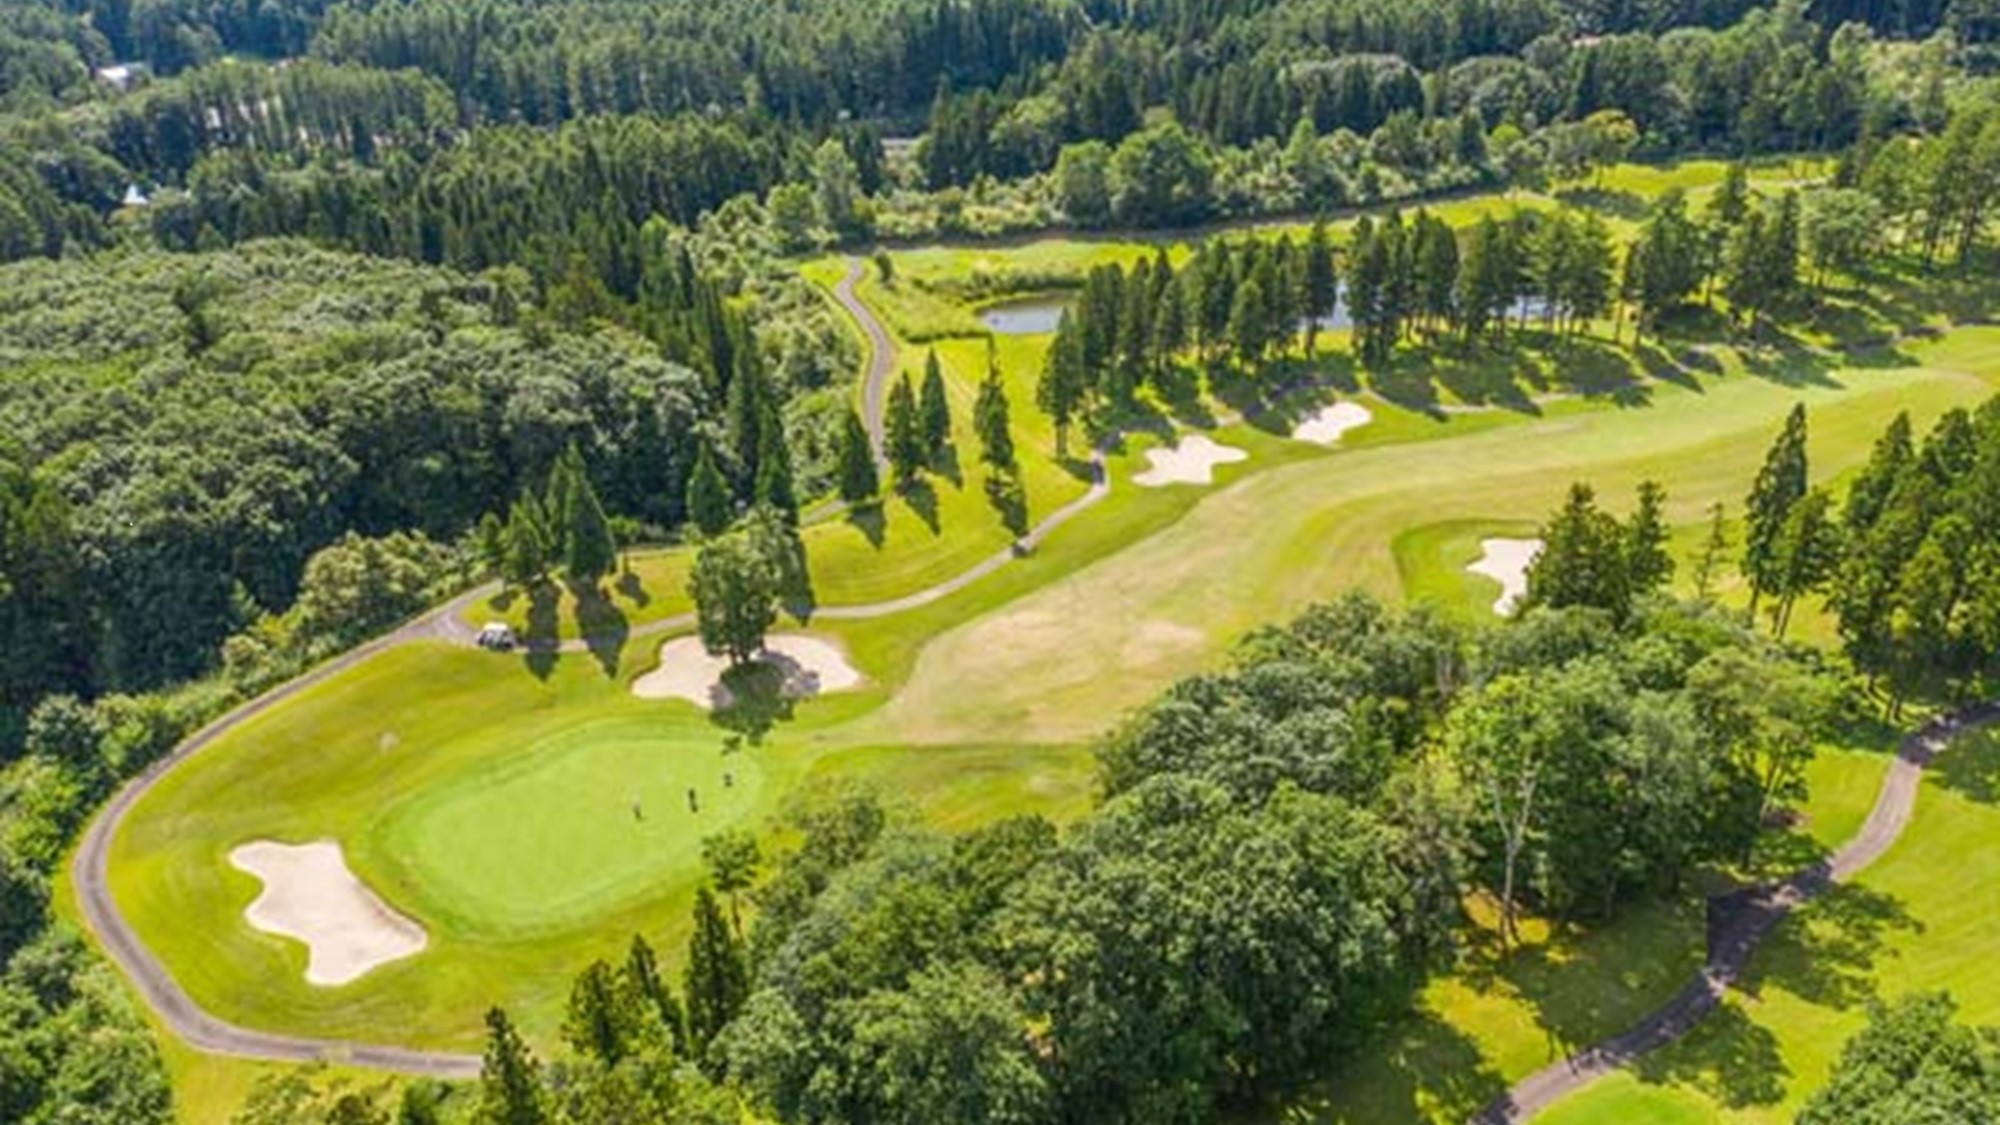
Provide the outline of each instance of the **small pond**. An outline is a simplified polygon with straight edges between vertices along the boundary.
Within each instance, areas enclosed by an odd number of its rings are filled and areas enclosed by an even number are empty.
[[[1062,314],[1072,301],[1068,295],[1054,294],[1014,300],[988,306],[979,311],[979,319],[988,329],[998,335],[1021,336],[1047,334],[1056,331]]]

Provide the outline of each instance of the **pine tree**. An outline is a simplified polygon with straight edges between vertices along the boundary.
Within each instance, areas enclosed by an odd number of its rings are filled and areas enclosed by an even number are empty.
[[[1262,360],[1269,346],[1270,334],[1266,319],[1265,291],[1254,275],[1237,287],[1229,327],[1230,340],[1241,362],[1253,364]]]
[[[886,425],[887,454],[899,485],[907,485],[915,481],[926,463],[926,439],[918,413],[915,394],[906,375],[891,390],[888,401]]]
[[[476,532],[477,553],[482,568],[490,574],[506,577],[509,573],[508,560],[508,539],[506,525],[496,513],[488,511],[480,519]]]
[[[553,1119],[539,1075],[539,1065],[502,1009],[495,1007],[487,1013],[488,1041],[484,1056],[476,1118],[479,1125],[548,1125]]]
[[[549,555],[545,545],[545,533],[538,515],[538,507],[529,496],[524,496],[513,505],[506,525],[504,579],[509,584],[525,588],[539,583],[546,574],[549,566]]]
[[[1813,489],[1800,499],[1787,514],[1774,548],[1775,581],[1772,591],[1779,599],[1774,624],[1775,635],[1782,638],[1787,630],[1796,601],[1802,596],[1819,589],[1832,574],[1839,560],[1838,528],[1830,516],[1831,501],[1823,490]]]
[[[687,486],[686,509],[690,522],[704,535],[717,535],[727,528],[733,517],[733,505],[727,484],[716,464],[713,452],[707,442],[702,441]]]
[[[865,504],[875,499],[880,487],[875,456],[865,427],[857,413],[849,408],[843,424],[838,467],[839,492],[843,500],[854,507]]]
[[[1079,334],[1070,311],[1066,309],[1061,315],[1037,385],[1037,405],[1051,420],[1055,429],[1058,457],[1066,455],[1069,428],[1081,411],[1085,394],[1085,377],[1081,363]]]
[[[1695,595],[1698,600],[1709,601],[1714,591],[1714,581],[1723,556],[1729,546],[1725,506],[1717,500],[1709,508],[1709,530],[1697,563],[1695,578]]]
[[[759,445],[754,493],[755,502],[778,512],[788,521],[796,524],[799,512],[789,448],[776,408],[772,407],[766,411]]]
[[[951,441],[951,417],[945,382],[936,352],[933,348],[928,352],[920,394],[918,410],[925,463],[934,463],[943,457]]]
[[[617,545],[607,519],[576,447],[571,445],[565,455],[563,516],[566,529],[564,537],[564,568],[572,582],[593,587],[616,567]]]
[[[642,936],[634,934],[623,971],[623,985],[633,996],[642,1010],[649,1011],[662,1029],[677,1052],[685,1052],[687,1035],[684,1014],[680,1004],[659,971],[655,952]]]
[[[619,975],[605,961],[599,960],[590,964],[573,982],[563,1025],[563,1038],[574,1052],[594,1058],[606,1066],[616,1066],[633,1048],[638,1029]]]
[[[1628,569],[1628,537],[1616,519],[1597,508],[1593,489],[1580,482],[1571,486],[1564,505],[1541,531],[1543,546],[1527,573],[1527,607],[1592,607],[1606,610],[1622,622],[1629,614],[1632,595]]]
[[[1333,314],[1338,298],[1338,279],[1329,235],[1324,221],[1316,221],[1311,228],[1304,251],[1301,318],[1305,323],[1305,345],[1308,356],[1314,353],[1321,320]]]
[[[988,371],[980,387],[974,410],[975,428],[979,437],[983,462],[997,470],[1013,470],[1017,464],[1011,432],[1007,395],[997,367],[989,356]]]
[[[1675,565],[1668,548],[1670,532],[1664,517],[1665,490],[1656,482],[1649,480],[1640,483],[1638,490],[1638,506],[1625,528],[1627,585],[1634,596],[1659,589],[1671,579]]]
[[[1778,591],[1780,584],[1779,540],[1792,509],[1807,492],[1806,417],[1803,404],[1794,407],[1758,474],[1746,502],[1747,527],[1742,568],[1752,590],[1750,610],[1753,615],[1760,595]]]
[[[1908,411],[1899,413],[1875,444],[1869,459],[1849,489],[1842,519],[1844,529],[1852,536],[1873,529],[1887,507],[1892,493],[1905,470],[1914,460],[1913,431]]]
[[[750,990],[744,951],[716,900],[713,890],[705,883],[697,891],[684,985],[691,1044],[697,1052],[702,1051],[739,1011]]]

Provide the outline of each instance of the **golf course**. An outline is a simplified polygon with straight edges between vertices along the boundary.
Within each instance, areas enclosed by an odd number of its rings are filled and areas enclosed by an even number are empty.
[[[192,1011],[263,1038],[168,1051],[188,1121],[212,1121],[273,1058],[462,1077],[477,1072],[484,1010],[502,1004],[534,1044],[556,1043],[573,978],[642,934],[664,951],[684,948],[708,837],[739,829],[782,851],[781,815],[804,792],[861,782],[917,822],[959,831],[1030,813],[1066,825],[1089,813],[1101,792],[1093,745],[1178,680],[1223,666],[1243,636],[1353,588],[1469,622],[1495,622],[1517,594],[1543,522],[1579,480],[1620,511],[1643,481],[1663,485],[1678,593],[1687,594],[1715,503],[1735,516],[1770,443],[1797,405],[1807,409],[1812,483],[1840,491],[1898,412],[1919,432],[2000,392],[2000,328],[1975,323],[1983,292],[1901,278],[1883,291],[1832,297],[1815,325],[1772,344],[1715,339],[1637,344],[1607,317],[1577,338],[1490,358],[1408,355],[1367,376],[1352,363],[1344,325],[1262,374],[1264,394],[1156,402],[1115,426],[1063,434],[1035,404],[1058,313],[1094,266],[1190,258],[1198,239],[1104,236],[888,249],[892,273],[859,256],[804,256],[796,267],[843,316],[864,359],[852,402],[880,450],[883,396],[935,356],[946,383],[959,459],[865,511],[832,501],[807,510],[800,529],[813,600],[772,632],[775,672],[744,680],[703,663],[688,586],[693,546],[633,548],[602,593],[478,588],[223,719],[116,799],[80,845],[60,899],[129,972],[160,976],[141,993],[173,1027]],[[1783,1121],[1821,1084],[1868,999],[1948,984],[1972,1021],[2000,1022],[2000,971],[1989,951],[2000,873],[1976,858],[2000,843],[2000,741],[1970,732],[1946,745],[1915,788],[1907,829],[1880,859],[1778,922],[1710,1014],[1689,1033],[1534,1115],[1537,1123]],[[1381,1125],[1469,1120],[1523,1078],[1634,1025],[1694,979],[1705,961],[1704,886],[1693,885],[1599,926],[1527,918],[1520,944],[1501,944],[1489,902],[1469,907],[1482,926],[1406,1016],[1324,1078],[1273,1113],[1285,1120]],[[1775,879],[1830,853],[1863,830],[1907,729],[1820,747],[1794,817],[1769,829],[1739,874]],[[1582,201],[1627,239],[1645,205],[1671,186],[1699,203],[1721,182],[1721,164],[1613,168]],[[991,369],[1008,395],[1027,525],[1009,529],[989,501],[990,468],[972,458],[974,404]],[[1452,199],[1432,212],[1453,226],[1557,204],[1554,197],[1511,191]],[[1835,635],[1816,599],[1805,601],[1791,635],[1821,644]],[[505,622],[527,643],[504,654],[471,643],[484,624]],[[1772,191],[1818,174],[1787,162],[1758,169],[1752,184]],[[233,853],[333,844],[284,864],[269,850],[260,876]],[[1228,238],[1299,237],[1303,226],[1270,223]],[[1733,571],[1715,585],[1725,606],[1749,598]]]

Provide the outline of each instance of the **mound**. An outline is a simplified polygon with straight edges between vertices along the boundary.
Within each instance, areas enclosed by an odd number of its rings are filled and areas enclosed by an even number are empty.
[[[1511,614],[1525,594],[1527,570],[1544,545],[1540,539],[1489,538],[1481,540],[1483,555],[1465,568],[1469,572],[1490,578],[1502,584],[1502,594],[1492,605],[1493,613],[1504,616]]]
[[[228,857],[234,866],[262,880],[265,888],[243,913],[251,926],[261,931],[298,940],[308,946],[307,982],[317,986],[339,986],[357,979],[378,966],[423,951],[428,938],[424,928],[392,910],[352,874],[337,843],[325,840],[296,846],[258,840],[233,849]]]
[[[1372,419],[1372,413],[1365,407],[1357,403],[1344,401],[1331,404],[1303,419],[1296,425],[1292,433],[1293,439],[1325,445],[1337,444],[1346,431],[1368,424]]]
[[[1160,487],[1173,484],[1211,484],[1214,478],[1213,470],[1216,465],[1244,461],[1249,455],[1241,449],[1218,444],[1204,435],[1195,434],[1181,439],[1175,446],[1150,449],[1146,454],[1151,467],[1133,476],[1133,483],[1145,487]]]
[[[713,710],[727,709],[734,700],[722,680],[729,667],[726,659],[708,654],[698,637],[680,637],[662,644],[659,667],[634,680],[630,689],[636,697],[647,699],[679,698]],[[799,699],[822,693],[852,690],[864,681],[840,647],[825,639],[799,634],[769,636],[757,661],[775,670],[781,678],[779,690],[786,698]]]

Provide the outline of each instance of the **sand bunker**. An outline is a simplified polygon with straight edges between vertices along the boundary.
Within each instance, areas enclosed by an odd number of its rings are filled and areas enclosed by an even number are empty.
[[[1201,434],[1186,436],[1173,446],[1151,449],[1145,453],[1152,467],[1133,476],[1133,483],[1146,487],[1159,487],[1172,484],[1212,484],[1214,465],[1245,461],[1249,455],[1241,449],[1221,445]]]
[[[389,908],[349,871],[338,844],[327,840],[295,846],[260,840],[232,849],[229,862],[264,882],[264,890],[244,912],[249,925],[261,931],[302,941],[309,949],[306,981],[317,986],[337,986],[351,982],[380,965],[418,953],[428,945],[425,929]]]
[[[1492,605],[1493,613],[1504,616],[1510,615],[1525,595],[1528,569],[1543,547],[1541,539],[1488,538],[1481,540],[1483,556],[1466,567],[1468,572],[1491,578],[1502,585],[1502,594]]]
[[[734,700],[722,681],[729,664],[725,658],[709,655],[698,637],[680,637],[662,645],[659,666],[632,682],[633,695],[646,699],[678,698],[715,710],[727,709]],[[770,635],[758,660],[776,670],[781,677],[780,692],[793,700],[827,692],[851,690],[863,683],[863,677],[837,645],[820,638],[798,634]]]
[[[1292,432],[1293,439],[1326,445],[1337,444],[1347,431],[1369,423],[1373,416],[1367,408],[1352,402],[1337,402],[1323,408],[1299,422]]]

